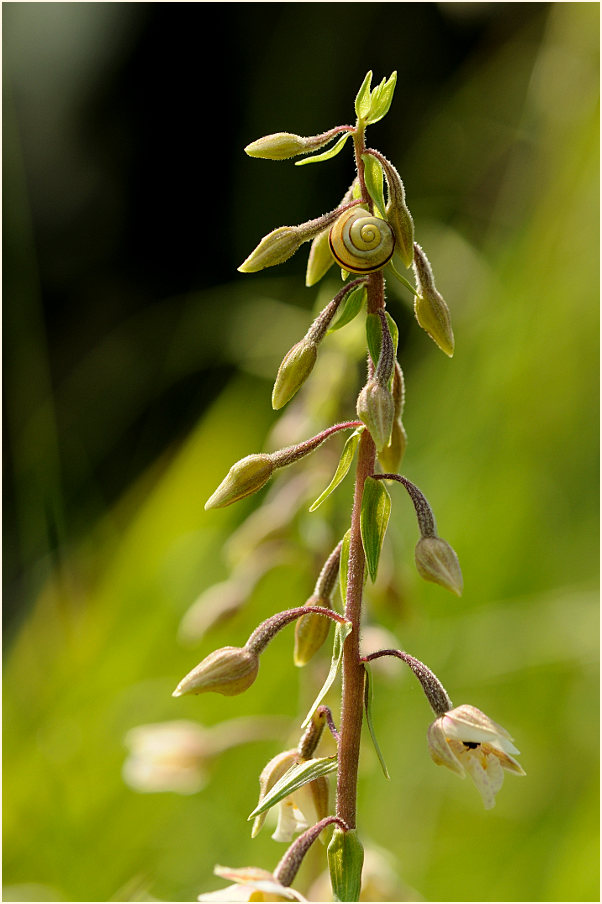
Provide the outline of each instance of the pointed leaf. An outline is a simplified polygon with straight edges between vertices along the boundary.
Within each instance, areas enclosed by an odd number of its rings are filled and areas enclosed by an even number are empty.
[[[356,114],[359,119],[365,119],[370,110],[371,102],[371,93],[372,71],[370,70],[366,75],[355,99],[355,108]]]
[[[320,154],[310,156],[295,162],[296,167],[297,166],[305,165],[310,163],[321,162],[332,158],[338,154],[343,148],[348,139],[352,133],[347,131],[332,147]]]
[[[381,320],[378,314],[368,314],[366,320],[366,335],[368,347],[372,359],[376,367],[379,358],[382,340],[382,327]],[[391,316],[385,312],[393,344],[394,355],[395,359],[397,355],[398,339],[399,333],[397,325]]]
[[[373,745],[381,766],[384,775],[387,780],[391,779],[386,764],[375,735],[372,717],[372,703],[373,695],[371,673],[368,664],[364,662],[365,675],[364,696],[364,700],[366,716],[366,720]]]
[[[389,519],[391,507],[391,500],[388,492],[382,481],[368,477],[364,487],[361,516],[361,533],[368,571],[373,582],[376,578],[381,550]]]
[[[283,799],[296,791],[305,784],[316,779],[336,771],[337,767],[337,760],[336,756],[311,759],[294,765],[278,780],[249,816],[248,820],[254,819]]]
[[[327,677],[322,687],[302,725],[302,728],[306,728],[309,724],[315,711],[332,686],[338,672],[342,659],[344,643],[345,639],[352,630],[352,626],[350,622],[346,622],[343,624],[337,624],[335,632],[332,657],[330,669]]]
[[[372,92],[370,109],[366,120],[366,124],[374,124],[384,117],[390,108],[396,84],[397,74],[395,70],[391,75],[388,80],[383,79],[381,83]]]
[[[329,485],[315,501],[311,506],[309,510],[311,512],[315,511],[321,504],[333,491],[337,487],[347,474],[351,466],[363,427],[362,427],[353,432],[347,440],[343,449],[340,460],[334,475]]]
[[[349,560],[350,538],[351,532],[349,529],[344,536],[341,549],[339,569],[339,586],[342,603],[344,611],[346,600],[347,587],[348,567]]]
[[[385,268],[415,296],[418,298],[419,294],[415,288],[395,267],[391,259]]]
[[[369,193],[377,208],[382,219],[386,219],[383,183],[383,171],[380,163],[372,154],[365,154],[361,156],[364,163],[364,173],[365,183]]]
[[[327,332],[331,333],[350,323],[360,311],[367,296],[366,290],[364,286],[358,286],[345,297],[337,315],[336,319]]]

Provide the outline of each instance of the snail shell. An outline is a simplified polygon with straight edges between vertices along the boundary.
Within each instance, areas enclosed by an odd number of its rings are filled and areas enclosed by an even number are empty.
[[[330,248],[334,257],[343,269],[355,273],[367,273],[381,269],[391,259],[395,244],[395,236],[390,226],[385,220],[371,215],[359,206],[347,210],[339,217],[331,228],[329,236]]]

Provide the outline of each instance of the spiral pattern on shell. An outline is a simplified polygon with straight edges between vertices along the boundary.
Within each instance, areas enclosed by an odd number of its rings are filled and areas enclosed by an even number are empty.
[[[331,252],[342,268],[350,272],[362,274],[379,270],[391,259],[395,244],[395,236],[389,224],[383,219],[373,216],[360,207],[355,207],[346,211],[339,217],[330,230],[329,239]]]

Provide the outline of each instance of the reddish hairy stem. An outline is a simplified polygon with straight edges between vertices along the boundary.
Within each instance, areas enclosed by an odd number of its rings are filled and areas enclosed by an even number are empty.
[[[330,427],[313,437],[300,443],[270,454],[276,468],[285,467],[317,449],[325,440],[335,433],[342,430],[356,428],[364,425],[362,421],[350,421],[337,424]]]
[[[289,887],[294,879],[303,859],[309,848],[314,842],[322,831],[329,825],[335,823],[344,831],[348,831],[349,827],[343,820],[336,816],[328,816],[307,830],[294,841],[282,858],[273,872],[274,878],[285,886]]]
[[[359,446],[351,524],[345,617],[352,625],[352,630],[345,641],[343,652],[342,677],[342,702],[339,732],[336,813],[352,828],[356,827],[357,782],[364,695],[364,669],[361,661],[359,645],[365,565],[365,557],[361,534],[361,513],[364,487],[366,480],[374,471],[376,452],[373,440],[368,430],[364,430],[361,435]],[[371,314],[384,308],[384,280],[381,272],[371,273],[367,282],[368,310]]]
[[[302,616],[312,613],[322,615],[340,624],[345,624],[346,620],[344,617],[330,609],[323,607],[307,605],[286,610],[269,618],[259,625],[250,636],[245,646],[257,654],[261,653],[265,647],[281,629]]]

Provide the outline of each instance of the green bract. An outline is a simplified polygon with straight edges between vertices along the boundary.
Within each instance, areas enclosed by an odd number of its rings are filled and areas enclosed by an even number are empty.
[[[358,901],[361,888],[361,878],[364,855],[363,847],[355,830],[344,831],[337,826],[328,847],[328,861],[334,902]]]
[[[351,134],[350,132],[346,132],[334,145],[326,151],[320,154],[314,155],[295,162],[296,167],[310,163],[321,162],[330,159],[338,154],[343,148]]]
[[[388,524],[391,508],[391,499],[383,482],[369,477],[365,482],[361,514],[361,530],[363,546],[366,558],[366,563],[372,582],[376,579],[381,551]]]
[[[383,171],[380,164],[373,155],[367,154],[363,154],[362,158],[365,167],[364,172],[366,187],[377,208],[378,212],[383,219],[386,219],[384,194],[383,185]]]
[[[255,818],[269,809],[277,803],[293,793],[307,783],[337,770],[337,761],[336,756],[320,758],[311,759],[305,762],[296,764],[289,769],[274,785],[249,816],[248,821]]]
[[[351,466],[363,428],[359,428],[348,438],[343,449],[340,460],[334,475],[329,485],[320,495],[311,506],[309,511],[314,512],[342,481],[347,474]]]

